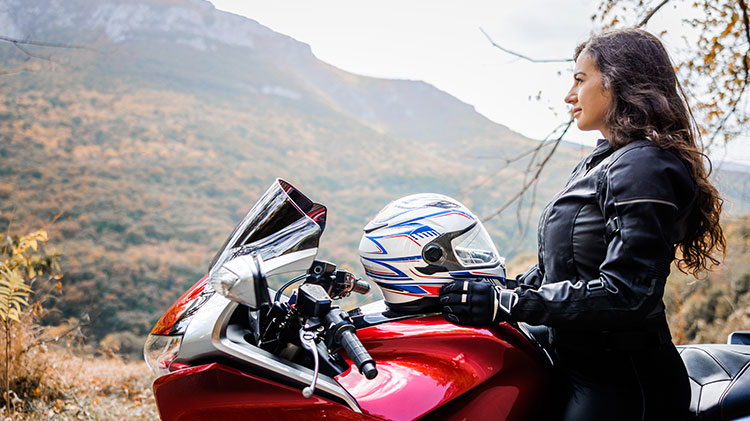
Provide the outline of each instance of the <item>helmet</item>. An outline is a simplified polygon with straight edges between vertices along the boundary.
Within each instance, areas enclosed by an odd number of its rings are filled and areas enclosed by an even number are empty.
[[[497,283],[503,282],[505,278],[504,258],[499,256],[489,235],[479,219],[458,201],[443,195],[426,193],[407,196],[389,203],[365,226],[359,249],[360,258],[368,278],[378,285],[390,309],[399,312],[411,313],[435,309],[438,304],[439,289],[443,285],[457,279],[487,278]]]

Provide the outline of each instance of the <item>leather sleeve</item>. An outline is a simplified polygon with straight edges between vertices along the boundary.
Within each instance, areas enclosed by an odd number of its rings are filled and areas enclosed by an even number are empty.
[[[526,289],[536,289],[540,287],[542,283],[543,277],[542,273],[539,268],[538,265],[534,265],[528,270],[525,273],[517,275],[514,279],[507,279],[505,287],[510,288],[516,288],[518,287]]]
[[[618,156],[602,174],[597,192],[597,199],[606,223],[607,254],[599,269],[599,279],[574,279],[551,283],[543,283],[536,289],[515,288],[519,299],[512,313],[514,318],[533,324],[582,329],[601,329],[632,325],[641,321],[661,302],[666,281],[674,255],[674,242],[675,221],[692,206],[695,194],[695,186],[690,174],[681,160],[670,152],[649,144],[630,149]]]

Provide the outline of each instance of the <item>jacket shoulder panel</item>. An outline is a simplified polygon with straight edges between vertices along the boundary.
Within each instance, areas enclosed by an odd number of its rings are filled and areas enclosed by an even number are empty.
[[[660,148],[647,141],[641,141],[630,144],[613,154],[611,162],[603,175],[606,179],[605,186],[609,198],[614,201],[614,205],[619,206],[628,204],[647,203],[661,204],[672,207],[676,210],[680,210],[692,201],[695,189],[695,185],[690,172],[683,161],[674,152]]]

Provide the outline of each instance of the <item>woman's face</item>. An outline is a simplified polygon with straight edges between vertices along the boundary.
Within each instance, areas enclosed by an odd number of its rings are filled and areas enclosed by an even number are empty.
[[[608,127],[605,121],[606,115],[611,106],[611,95],[609,91],[604,89],[602,82],[602,76],[593,58],[585,49],[579,56],[574,69],[574,84],[565,98],[565,102],[573,106],[572,113],[577,122],[578,128],[583,131],[598,130],[607,138],[609,137]]]

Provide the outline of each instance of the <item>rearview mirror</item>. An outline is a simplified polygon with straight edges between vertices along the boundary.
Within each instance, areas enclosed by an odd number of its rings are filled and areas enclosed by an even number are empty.
[[[255,254],[247,254],[233,258],[222,265],[210,275],[209,282],[214,290],[233,301],[246,305],[252,310],[257,310],[262,304],[270,302],[270,298],[266,276],[263,269],[263,263],[261,257]]]

